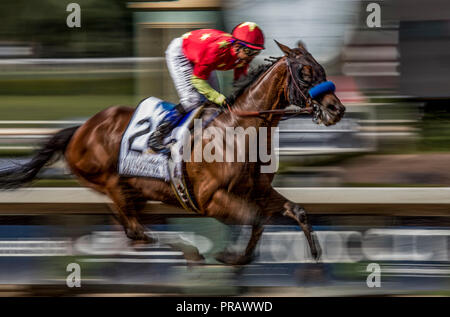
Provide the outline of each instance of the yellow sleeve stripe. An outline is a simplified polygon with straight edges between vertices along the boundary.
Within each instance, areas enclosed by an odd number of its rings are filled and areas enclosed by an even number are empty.
[[[191,82],[196,89],[210,101],[216,104],[221,105],[222,105],[226,98],[225,96],[221,94],[211,87],[207,81],[198,77],[194,75],[192,75],[191,80]]]

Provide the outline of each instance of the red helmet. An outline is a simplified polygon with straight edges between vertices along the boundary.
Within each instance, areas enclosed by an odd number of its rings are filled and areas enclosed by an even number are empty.
[[[244,22],[239,24],[234,28],[232,32],[232,36],[237,40],[244,43],[247,46],[253,49],[264,49],[264,36],[262,31],[259,26],[255,23],[251,22]]]

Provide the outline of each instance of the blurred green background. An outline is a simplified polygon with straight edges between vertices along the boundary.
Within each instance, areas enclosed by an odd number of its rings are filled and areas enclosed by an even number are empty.
[[[82,7],[81,28],[68,28],[65,23],[66,19],[70,12],[66,12],[67,2],[56,0],[44,0],[37,2],[22,0],[3,0],[0,4],[1,17],[0,42],[5,44],[32,47],[32,58],[93,58],[98,57],[107,58],[133,56],[133,41],[132,12],[126,8],[126,1],[118,0],[81,0],[76,2]],[[0,73],[0,120],[52,120],[88,117],[111,105],[135,105],[134,90],[134,78],[131,68],[127,71],[119,70],[102,71],[94,66],[87,71],[76,66],[42,67],[31,65],[27,67],[5,69]]]

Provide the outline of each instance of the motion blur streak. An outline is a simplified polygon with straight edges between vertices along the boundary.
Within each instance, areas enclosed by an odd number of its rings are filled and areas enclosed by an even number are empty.
[[[278,149],[279,169],[272,185],[304,207],[322,248],[322,257],[319,264],[312,260],[303,233],[287,219],[275,219],[266,226],[252,262],[240,268],[219,265],[214,255],[224,250],[243,251],[250,235],[250,227],[221,224],[162,204],[148,204],[141,217],[157,243],[132,246],[111,215],[105,200],[97,201],[94,194],[66,190],[80,186],[61,159],[46,166],[32,186],[46,190],[7,192],[0,194],[0,296],[41,295],[143,294],[296,296],[387,295],[450,295],[450,203],[446,191],[450,186],[450,2],[446,0],[379,0],[379,26],[368,24],[369,6],[374,1],[352,0],[232,0],[172,1],[80,0],[81,28],[68,28],[65,1],[41,0],[38,4],[25,0],[1,0],[0,8],[0,172],[29,161],[33,150],[60,129],[81,124],[98,112],[112,105],[136,106],[140,100],[152,96],[178,104],[178,97],[166,67],[164,53],[171,40],[194,29],[215,28],[229,32],[241,21],[255,21],[265,33],[266,47],[250,65],[255,68],[271,56],[283,55],[274,40],[291,47],[305,47],[325,69],[328,81],[336,83],[336,95],[346,108],[345,116],[335,126],[317,126],[310,116],[296,116],[280,122]],[[65,285],[68,263],[80,263],[82,286],[75,291]],[[371,262],[381,267],[381,287],[369,288],[366,283]],[[205,265],[193,266],[182,254],[194,245],[205,258]],[[217,72],[222,94],[231,95],[233,76],[232,72]]]

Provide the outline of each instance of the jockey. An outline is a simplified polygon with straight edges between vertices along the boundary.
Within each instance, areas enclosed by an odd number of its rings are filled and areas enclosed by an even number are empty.
[[[180,104],[175,106],[175,115],[168,116],[151,135],[148,144],[154,151],[159,152],[167,149],[163,142],[166,135],[173,129],[184,114],[198,107],[208,100],[222,107],[227,105],[226,97],[218,91],[218,83],[215,70],[224,71],[234,69],[234,80],[239,79],[242,75],[246,75],[250,63],[253,59],[264,47],[264,36],[259,26],[252,22],[244,22],[236,26],[230,34],[214,29],[202,29],[189,32],[171,42],[166,51],[166,62],[180,99]]]

